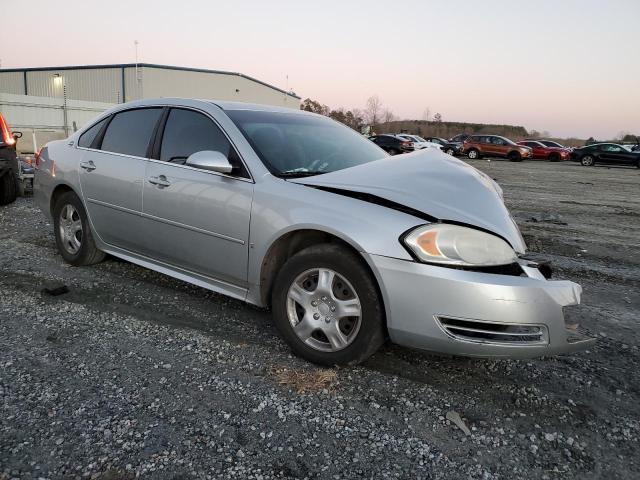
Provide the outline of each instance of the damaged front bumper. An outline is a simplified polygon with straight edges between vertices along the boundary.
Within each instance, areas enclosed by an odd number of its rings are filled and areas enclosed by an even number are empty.
[[[524,260],[519,264],[523,274],[520,276],[453,269],[374,255],[367,255],[374,268],[384,297],[389,334],[393,342],[404,346],[441,353],[470,356],[524,358],[573,352],[588,349],[596,340],[585,336],[564,324],[563,307],[580,304],[581,286],[569,281],[548,281],[532,263]]]

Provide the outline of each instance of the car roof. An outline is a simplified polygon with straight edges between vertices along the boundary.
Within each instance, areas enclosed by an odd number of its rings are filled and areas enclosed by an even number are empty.
[[[229,101],[224,101],[212,99],[182,98],[184,97],[159,97],[141,100],[137,100],[117,105],[112,111],[118,111],[124,109],[162,104],[169,105],[177,105],[192,106],[200,104],[205,104],[214,105],[224,110],[246,110],[272,112],[291,113],[303,115],[311,115],[316,116],[317,114],[296,108],[292,108],[260,104]]]

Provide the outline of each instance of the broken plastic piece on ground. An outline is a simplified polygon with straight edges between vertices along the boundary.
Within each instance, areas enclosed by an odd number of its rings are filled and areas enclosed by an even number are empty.
[[[464,422],[460,416],[458,412],[450,411],[446,413],[446,418],[455,424],[459,428],[468,436],[471,435],[471,432]]]

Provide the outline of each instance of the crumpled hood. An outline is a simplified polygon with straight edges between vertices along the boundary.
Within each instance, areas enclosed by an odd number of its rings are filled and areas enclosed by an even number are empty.
[[[467,164],[436,149],[426,149],[417,152],[396,156],[325,174],[309,177],[289,180],[304,185],[326,187],[370,194],[377,196],[419,211],[443,221],[459,222],[491,231],[501,236],[509,242],[516,252],[525,253],[526,246],[519,230],[502,201],[500,187],[488,176]]]

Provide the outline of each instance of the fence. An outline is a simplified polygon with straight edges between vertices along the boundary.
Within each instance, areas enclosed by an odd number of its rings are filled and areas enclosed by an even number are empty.
[[[0,111],[13,131],[19,131],[23,133],[23,137],[18,143],[18,151],[23,152],[34,152],[45,143],[51,140],[65,138],[102,112],[113,106],[115,104],[74,100],[62,98],[40,97],[35,96],[0,93]]]

